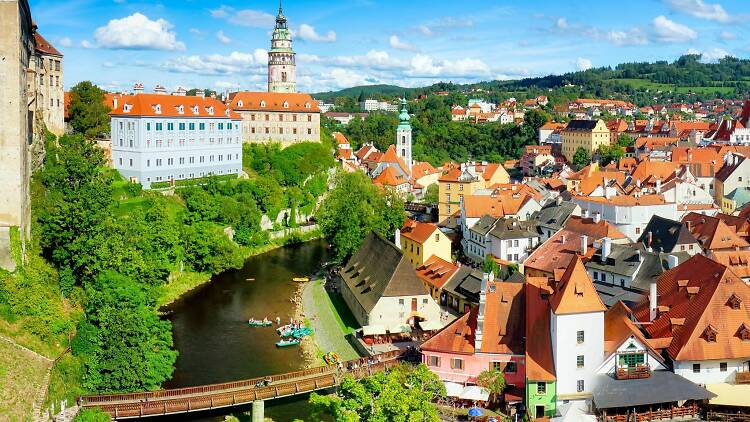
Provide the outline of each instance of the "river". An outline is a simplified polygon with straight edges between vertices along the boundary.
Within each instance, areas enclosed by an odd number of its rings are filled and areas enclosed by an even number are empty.
[[[292,277],[315,273],[329,257],[324,241],[316,240],[297,246],[280,248],[248,259],[241,270],[227,272],[213,277],[211,282],[197,288],[169,306],[168,319],[172,322],[175,346],[179,353],[173,378],[163,387],[175,388],[238,380],[303,369],[302,351],[297,347],[277,349],[274,343],[279,340],[273,328],[251,328],[246,324],[249,318],[263,318],[289,320],[294,312],[290,299],[297,286],[291,281]],[[287,422],[297,418],[306,420],[309,414],[306,395],[298,399],[266,402],[265,415],[277,422]],[[222,421],[222,415],[182,415],[178,420]]]

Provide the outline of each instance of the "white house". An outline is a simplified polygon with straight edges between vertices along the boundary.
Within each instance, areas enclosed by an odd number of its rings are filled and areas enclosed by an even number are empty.
[[[521,264],[540,243],[540,237],[535,222],[531,221],[521,221],[515,218],[505,218],[498,221],[489,233],[491,248],[490,253],[494,256],[506,261],[517,264]]]
[[[216,99],[196,96],[174,96],[163,94],[148,94],[138,93],[134,95],[125,95],[115,98],[111,114],[112,164],[127,179],[140,183],[148,189],[152,183],[196,178],[211,175],[240,174],[242,170],[242,148],[240,136],[240,117]]]
[[[593,197],[575,196],[571,199],[580,206],[583,214],[602,219],[612,224],[632,241],[636,241],[640,237],[643,230],[654,215],[670,219],[677,220],[677,203],[666,201],[663,195],[638,195],[622,195],[607,197]]]

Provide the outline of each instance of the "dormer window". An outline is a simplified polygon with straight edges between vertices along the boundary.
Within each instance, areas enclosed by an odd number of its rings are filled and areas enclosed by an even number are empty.
[[[261,101],[260,103],[260,107],[263,108],[267,107],[266,106],[266,102],[265,101]]]
[[[180,115],[184,114],[184,107],[183,105],[179,105],[177,110]]]
[[[718,332],[712,325],[708,325],[704,331],[703,335],[706,341],[711,343],[715,343],[717,340],[717,336]]]
[[[207,112],[209,115],[213,115],[214,113],[214,111],[213,106],[209,106],[208,108],[207,106]]]
[[[308,102],[305,103],[305,108],[308,109],[310,109],[311,108],[311,104]]]
[[[286,109],[290,108],[289,107],[288,101],[287,103],[286,100],[283,104],[283,108]]]
[[[194,115],[198,115],[199,113],[199,107],[196,105],[192,107],[192,112]]]
[[[750,341],[750,329],[746,324],[742,323],[738,331],[738,335],[742,341]]]
[[[727,303],[730,308],[734,310],[739,310],[741,306],[741,300],[737,295],[733,294],[732,294],[729,299]]]
[[[242,108],[244,105],[243,101],[241,100],[239,100],[237,104],[237,107]]]
[[[123,112],[128,113],[132,110],[132,105],[130,104],[124,104],[123,107]]]
[[[156,104],[153,106],[155,114],[161,114],[161,106],[160,104]]]

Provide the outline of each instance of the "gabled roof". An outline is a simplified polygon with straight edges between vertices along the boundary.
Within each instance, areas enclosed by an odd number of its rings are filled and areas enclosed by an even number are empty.
[[[597,222],[592,218],[585,218],[578,216],[570,216],[565,225],[565,229],[581,235],[586,235],[590,238],[600,239],[606,237],[608,237],[614,240],[627,238],[627,237],[613,225],[605,220],[601,220]]]
[[[562,228],[578,206],[577,204],[567,201],[563,201],[559,203],[554,202],[550,202],[532,215],[532,219],[536,220],[540,226],[557,229]]]
[[[459,270],[459,266],[436,256],[432,255],[419,267],[416,270],[417,276],[421,279],[437,289],[441,289],[453,276]]]
[[[439,173],[439,171],[433,167],[430,163],[426,162],[414,162],[412,166],[412,177],[416,179],[429,175]]]
[[[339,145],[345,144],[349,144],[349,141],[343,133],[337,131],[332,133],[332,135],[334,139],[337,143]]]
[[[662,357],[650,344],[639,328],[631,319],[632,311],[622,302],[618,302],[605,312],[604,321],[604,350],[607,357],[612,355],[627,340],[631,337],[635,338],[648,349],[652,357],[664,364]]]
[[[367,144],[361,147],[355,154],[360,161],[363,160],[373,153],[378,152],[377,147],[376,149],[373,145]]]
[[[341,270],[341,277],[355,298],[368,313],[382,297],[416,296],[429,294],[424,285],[400,249],[392,243],[373,231],[369,233],[360,247]]]
[[[556,380],[555,369],[550,337],[549,296],[552,290],[549,286],[547,277],[527,277],[525,287],[526,311],[525,315],[526,319],[526,378],[530,381],[545,381],[550,382]]]
[[[393,167],[392,166],[388,166],[372,180],[373,183],[378,184],[385,186],[389,186],[396,187],[408,183],[408,180]]]
[[[594,129],[599,121],[593,120],[572,120],[566,125],[565,131],[576,130],[586,130],[590,131]]]
[[[50,55],[62,57],[63,55],[50,43],[38,32],[34,32],[35,43],[35,47],[36,51],[40,52],[46,55]]]
[[[750,354],[750,342],[742,341],[738,333],[742,326],[750,327],[750,287],[723,265],[699,254],[692,257],[684,263],[664,273],[657,281],[657,303],[661,312],[651,324],[644,324],[643,327],[650,339],[671,339],[666,351],[673,360],[682,361],[740,358],[747,358]],[[649,304],[647,298],[634,308],[637,321],[644,322],[649,321]],[[710,325],[716,333],[716,341],[709,341],[704,334]],[[740,300],[740,307],[736,310],[730,306],[730,300],[734,297]]]
[[[394,145],[390,145],[384,153],[378,157],[376,161],[379,163],[393,163],[399,166],[403,174],[409,175],[409,171],[406,164],[401,157],[399,157],[396,151],[396,147]]]
[[[486,302],[483,309],[475,305],[469,312],[446,327],[420,346],[422,350],[461,354],[472,354],[476,352],[499,354],[510,354],[519,355],[524,353],[524,307],[524,285],[519,283],[496,282],[488,282],[486,293]],[[476,350],[475,346],[478,316],[480,311],[483,311],[484,320],[482,330],[482,342],[480,350]]]
[[[709,257],[725,266],[737,276],[744,279],[750,278],[750,250],[723,250],[719,251],[713,251]]]
[[[697,239],[690,232],[685,224],[680,222],[668,219],[657,215],[653,215],[646,226],[643,230],[638,242],[642,243],[644,247],[649,248],[656,252],[664,252],[668,253],[673,251],[677,245],[697,243]],[[650,235],[650,244],[649,241],[649,233]]]
[[[713,217],[691,212],[683,217],[683,221],[689,228],[691,232],[705,250],[709,251],[712,250],[742,248],[750,247],[750,244],[739,236],[737,233],[719,218]]]
[[[645,160],[640,162],[630,175],[635,180],[639,180],[643,183],[653,183],[657,180],[665,181],[667,179],[673,176],[680,166],[678,163]]]
[[[436,231],[439,232],[439,228],[435,224],[416,221],[408,218],[400,230],[402,236],[421,244],[425,243]]]
[[[229,94],[229,107],[236,111],[261,111],[294,112],[321,113],[318,104],[309,94],[299,93],[257,92],[242,91]]]
[[[594,312],[603,312],[607,309],[602,302],[579,256],[576,255],[571,261],[557,284],[556,292],[550,297],[550,305],[552,310],[556,315],[585,313]]]
[[[717,172],[715,177],[719,180],[723,182],[727,180],[734,172],[738,168],[742,165],[746,158],[745,156],[738,154],[732,154],[725,163],[723,167]]]

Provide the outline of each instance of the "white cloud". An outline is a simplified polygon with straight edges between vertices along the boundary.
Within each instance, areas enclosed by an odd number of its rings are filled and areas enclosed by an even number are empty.
[[[88,40],[83,40],[80,42],[80,46],[83,48],[88,49],[95,48],[95,46],[91,44]]]
[[[586,58],[579,57],[576,61],[576,65],[578,69],[579,70],[584,71],[592,68],[593,66],[591,60]]]
[[[697,32],[685,25],[677,23],[668,19],[665,16],[661,15],[655,18],[652,22],[652,27],[655,39],[661,42],[673,42],[677,43],[690,41],[696,39],[698,36]]]
[[[396,35],[391,35],[389,39],[390,47],[396,49],[410,51],[415,51],[417,50],[415,46],[406,42],[401,41]]]
[[[190,28],[189,31],[192,34],[198,36],[202,35],[202,33],[199,29],[195,28]]]
[[[704,63],[716,63],[722,58],[732,55],[727,51],[720,48],[710,48],[703,51],[698,50],[693,48],[691,48],[686,51],[686,54],[691,54],[700,55],[701,57],[700,61]]]
[[[616,30],[611,30],[604,35],[604,38],[616,45],[644,45],[648,43],[648,38],[639,28],[634,28],[626,31]]]
[[[570,26],[569,25],[567,21],[566,18],[561,17],[556,20],[555,25],[558,29],[566,29]]]
[[[64,38],[60,38],[57,42],[58,46],[66,48],[69,47],[71,47],[73,44],[72,40],[68,37],[62,37]]]
[[[240,26],[263,28],[271,28],[274,26],[275,20],[274,16],[265,12],[251,9],[245,9],[237,10],[231,7],[222,5],[221,7],[210,11],[211,16],[215,18],[224,19],[233,24]]]
[[[333,31],[328,31],[326,35],[322,35],[317,33],[314,27],[307,24],[302,24],[297,32],[297,36],[302,39],[307,41],[318,42],[334,42],[336,39],[336,33]]]
[[[722,40],[733,40],[737,38],[736,34],[732,32],[726,31],[722,31],[721,33],[720,31],[719,38]]]
[[[679,12],[687,14],[698,18],[722,22],[726,22],[730,21],[730,17],[728,14],[720,4],[708,4],[703,0],[663,0],[673,9]]]
[[[406,75],[413,77],[467,77],[486,76],[490,74],[490,67],[480,60],[468,58],[453,61],[449,60],[435,60],[431,57],[424,54],[416,54],[412,58],[409,64],[409,68],[405,72]]]
[[[343,88],[361,85],[367,85],[377,83],[377,81],[358,72],[350,69],[335,68],[325,75],[334,83],[337,88]]]
[[[219,42],[226,45],[226,44],[230,44],[232,42],[231,38],[230,38],[224,34],[223,30],[219,30],[216,34],[216,36]]]
[[[228,89],[239,88],[240,84],[236,82],[223,81],[219,80],[221,81],[215,81],[214,84],[214,88],[219,89]]]
[[[108,68],[112,68],[116,66],[115,65],[113,62],[109,61],[106,61],[102,63],[102,67]]]
[[[643,45],[648,44],[649,40],[647,36],[641,29],[636,27],[623,30],[616,29],[608,30],[597,28],[597,27],[568,22],[565,17],[559,17],[554,20],[554,24],[551,31],[556,33],[586,37],[598,41],[606,41],[619,46],[634,45]]]
[[[454,29],[474,27],[474,21],[469,18],[462,18],[446,17],[431,22],[419,25],[415,28],[424,36],[434,36]]]
[[[110,20],[107,25],[96,29],[94,37],[99,47],[114,49],[139,49],[162,50],[185,50],[185,44],[176,40],[176,34],[172,31],[173,25],[164,19],[152,20],[140,13],[135,13],[124,18]]]
[[[256,49],[253,53],[233,52],[228,55],[224,54],[213,54],[205,56],[194,55],[188,56],[182,56],[168,60],[159,65],[159,68],[167,71],[179,73],[187,73],[205,75],[229,75],[265,73],[267,62],[267,51],[260,49]]]

